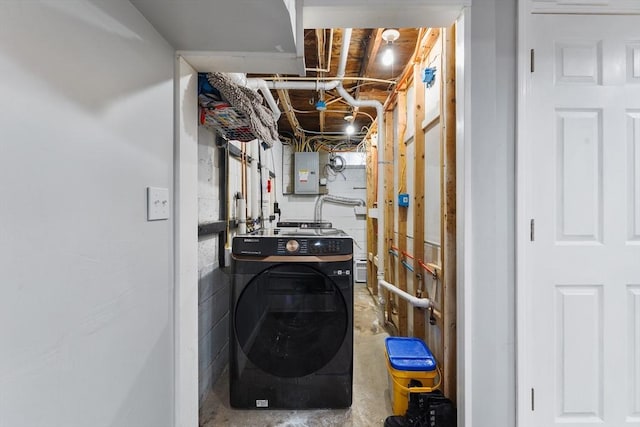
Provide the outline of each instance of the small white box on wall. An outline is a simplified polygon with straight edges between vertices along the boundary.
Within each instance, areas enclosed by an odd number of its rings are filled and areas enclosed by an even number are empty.
[[[147,187],[147,221],[165,220],[170,217],[169,192],[168,188]]]

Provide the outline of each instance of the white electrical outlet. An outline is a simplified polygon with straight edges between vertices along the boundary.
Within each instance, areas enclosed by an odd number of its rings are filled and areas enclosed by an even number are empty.
[[[168,188],[147,187],[147,221],[164,220],[169,218],[170,214],[169,192]]]

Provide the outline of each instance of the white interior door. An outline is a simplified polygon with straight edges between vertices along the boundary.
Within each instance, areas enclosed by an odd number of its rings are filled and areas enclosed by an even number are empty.
[[[535,15],[533,19],[528,38],[535,53],[526,118],[527,125],[526,148],[530,161],[526,180],[529,184],[526,211],[534,221],[533,240],[527,246],[526,302],[527,345],[525,385],[520,390],[532,391],[530,410],[528,404],[530,396],[525,396],[528,410],[521,414],[521,424],[534,427],[603,425],[614,427],[640,424],[640,16]]]

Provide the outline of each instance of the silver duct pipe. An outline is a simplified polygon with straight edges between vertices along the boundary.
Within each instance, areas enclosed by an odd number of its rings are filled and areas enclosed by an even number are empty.
[[[332,195],[322,195],[316,200],[314,214],[314,221],[317,222],[321,221],[322,217],[322,209],[323,203],[328,202],[342,205],[353,206],[366,206],[366,202],[362,199],[350,198]]]

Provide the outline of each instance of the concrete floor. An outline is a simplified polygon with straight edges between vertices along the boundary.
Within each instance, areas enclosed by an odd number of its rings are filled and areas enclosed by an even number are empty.
[[[200,415],[200,426],[205,427],[317,427],[350,426],[357,427],[382,426],[385,418],[391,414],[391,406],[384,350],[384,339],[390,335],[381,327],[375,302],[364,284],[358,283],[355,285],[354,302],[354,360],[353,403],[350,409],[330,410],[237,410],[229,407],[228,372],[225,370],[205,400]]]

